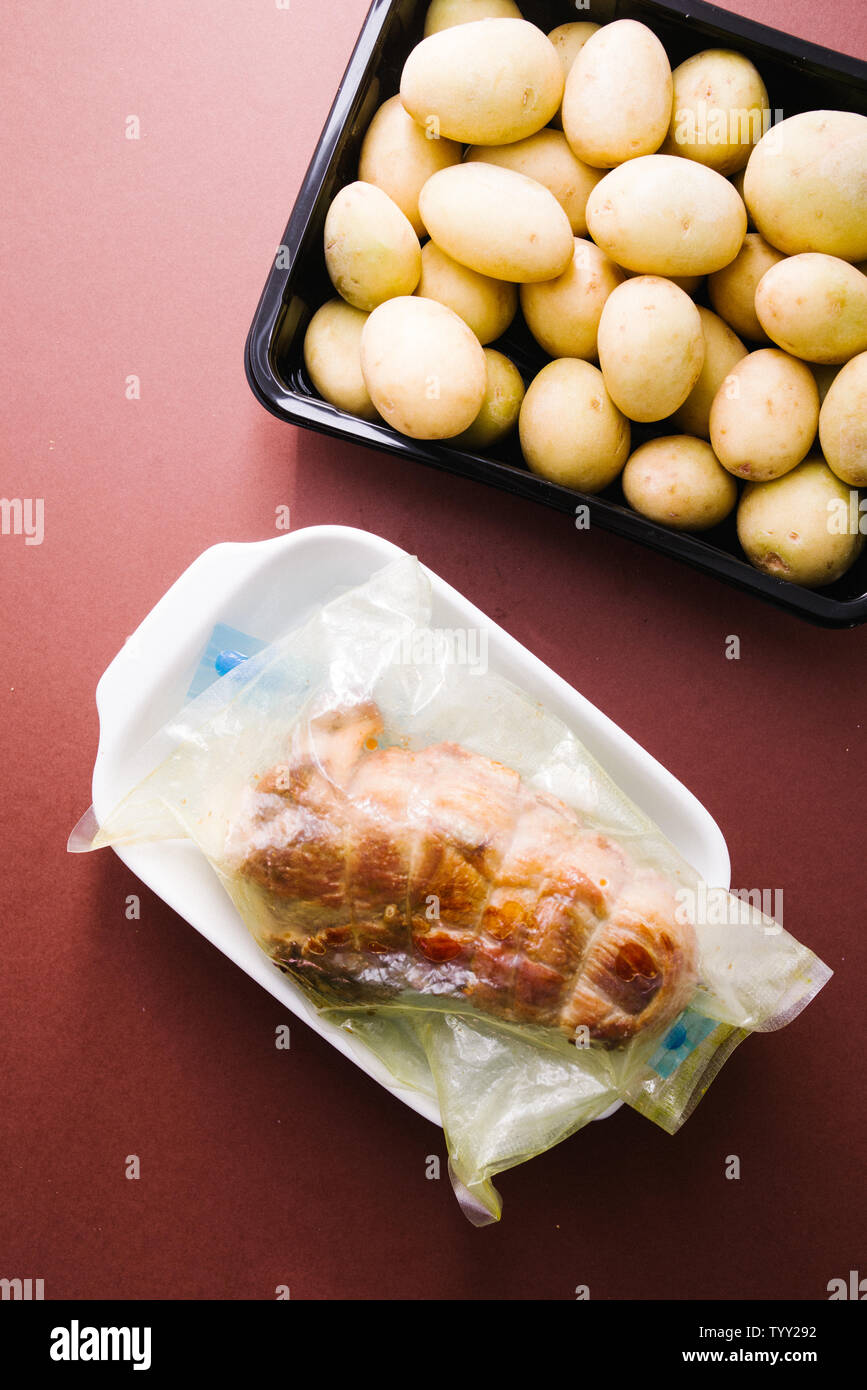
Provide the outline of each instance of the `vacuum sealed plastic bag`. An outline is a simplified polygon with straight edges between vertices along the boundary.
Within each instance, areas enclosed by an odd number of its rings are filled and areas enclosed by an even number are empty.
[[[152,768],[99,828],[88,847],[185,836],[206,855],[259,945],[315,1006],[378,1056],[398,1083],[437,1097],[448,1146],[452,1179],[464,1210],[477,1225],[499,1217],[500,1202],[491,1180],[497,1173],[542,1152],[622,1100],[673,1133],[683,1122],[731,1051],[751,1031],[779,1028],[805,1006],[832,972],[759,909],[724,894],[729,911],[702,912],[708,896],[695,873],[651,821],[619,791],[570,730],[516,687],[486,670],[469,635],[430,628],[430,586],[419,563],[407,556],[321,608],[303,627],[244,661],[184,708],[141,755],[140,768]]]

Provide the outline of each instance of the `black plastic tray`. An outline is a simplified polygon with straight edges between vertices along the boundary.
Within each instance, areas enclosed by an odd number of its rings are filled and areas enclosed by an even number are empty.
[[[377,106],[398,90],[402,67],[409,50],[421,37],[427,0],[374,0],[318,143],[266,284],[246,343],[245,364],[249,383],[261,403],[279,418],[481,481],[568,513],[586,502],[591,522],[667,554],[813,622],[830,627],[852,627],[867,621],[867,548],[853,568],[834,585],[816,592],[759,573],[745,560],[738,544],[733,517],[701,538],[671,531],[638,515],[626,506],[618,482],[598,496],[588,496],[537,477],[522,462],[516,435],[484,455],[467,454],[446,443],[423,443],[404,437],[386,425],[369,423],[329,405],[317,397],[303,365],[303,336],[311,314],[335,293],[324,268],[323,229],[328,206],[339,189],[356,178],[361,139]],[[577,9],[571,0],[520,0],[524,16],[546,30],[574,19],[601,22],[628,17],[646,22],[663,42],[673,66],[704,47],[723,46],[743,52],[755,62],[768,86],[771,108],[788,116],[807,109],[849,109],[867,114],[867,63],[816,46],[696,0],[592,0],[587,9]],[[526,329],[519,311],[512,329],[497,345],[512,358],[529,381],[547,360]],[[663,427],[634,428],[634,442],[666,431]]]

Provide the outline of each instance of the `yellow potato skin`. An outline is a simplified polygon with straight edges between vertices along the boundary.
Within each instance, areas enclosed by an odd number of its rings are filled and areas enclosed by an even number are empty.
[[[425,17],[424,37],[448,28],[458,25],[489,18],[523,18],[522,14],[514,0],[431,0]]]
[[[526,462],[532,471],[553,482],[591,494],[601,491],[620,474],[629,452],[630,424],[611,400],[600,371],[584,360],[567,358],[548,363],[536,376],[527,391],[521,409],[519,423],[521,445]]]
[[[549,281],[522,285],[519,292],[523,315],[533,337],[551,358],[574,357],[597,361],[597,336],[600,317],[607,298],[625,279],[625,273],[591,241],[576,237],[572,259],[563,274]]]
[[[453,442],[466,450],[477,451],[487,449],[511,432],[517,423],[525,392],[524,382],[518,369],[510,359],[495,349],[486,348],[487,382],[485,396],[479,413],[470,428],[454,438]]]
[[[748,349],[721,317],[697,304],[705,343],[705,358],[700,374],[688,397],[672,416],[672,422],[687,435],[709,439],[711,406],[718,390],[738,361],[747,355]]]
[[[712,49],[694,55],[673,70],[673,102],[671,124],[662,151],[697,161],[728,177],[745,168],[753,147],[764,134],[770,108],[767,90],[757,69],[745,56],[730,50]]]
[[[507,331],[517,311],[518,290],[515,284],[497,280],[474,271],[454,260],[433,241],[428,241],[422,249],[422,272],[416,292],[419,296],[443,303],[459,315],[469,326],[483,346],[494,341]]]
[[[829,467],[840,480],[855,488],[867,488],[867,351],[851,359],[834,378],[829,387],[820,411],[819,433],[822,450]]]
[[[547,35],[554,46],[561,64],[565,83],[577,56],[589,38],[601,27],[597,24],[592,22],[572,22],[559,25]],[[552,119],[550,125],[562,131],[562,104],[561,107]]]
[[[568,217],[551,192],[536,181],[514,171],[483,162],[464,163],[434,174],[420,194],[420,212],[432,239],[456,261],[492,278],[519,283],[554,279],[566,269],[573,253],[573,238]]]
[[[670,124],[672,104],[672,81],[670,65],[662,44],[647,26],[633,20],[618,20],[605,25],[587,39],[573,61],[566,82],[562,108],[563,131],[575,153],[584,163],[601,168],[611,168],[621,162],[654,153],[662,145]]]
[[[386,422],[407,436],[420,439],[441,439],[454,437],[470,426],[481,409],[487,385],[487,367],[483,348],[463,320],[444,305],[417,297],[397,297],[384,303],[371,313],[361,334],[361,372],[374,405]]]
[[[861,534],[837,533],[829,526],[831,506],[849,508],[849,488],[836,477],[821,458],[810,457],[784,476],[769,482],[749,484],[744,490],[738,510],[737,527],[739,540],[750,562],[762,572],[808,588],[818,588],[835,582],[851,567],[863,548],[864,538]]]
[[[819,415],[818,391],[814,377],[806,364],[775,348],[757,350],[736,363],[717,392],[710,410],[710,441],[716,455],[725,468],[737,476],[753,481],[769,481],[789,472],[805,458],[815,439]]]
[[[602,172],[585,164],[575,156],[562,132],[547,128],[524,140],[502,146],[473,146],[467,151],[466,162],[484,162],[511,169],[535,180],[549,189],[566,213],[574,236],[586,236],[586,205],[589,194],[602,177]]]
[[[335,289],[352,306],[368,312],[391,297],[413,293],[421,273],[421,247],[409,221],[389,196],[378,187],[360,181],[342,188],[333,201],[326,217],[324,235],[326,267]]]
[[[695,162],[668,155],[656,154],[633,159],[608,172],[589,194],[586,212],[589,234],[616,263],[631,271],[668,277],[710,274],[729,264],[741,250],[746,232],[746,209],[734,186],[719,173]]]
[[[456,142],[428,137],[424,129],[415,122],[404,107],[398,94],[385,102],[376,112],[366,133],[361,147],[358,176],[360,181],[376,185],[392,198],[410,222],[417,236],[422,237],[426,230],[419,214],[418,199],[422,186],[432,174],[461,161],[463,148]]]
[[[667,418],[686,401],[698,378],[705,358],[705,343],[699,311],[686,293],[663,277],[639,276],[617,287],[606,300],[599,322],[598,337],[599,361],[607,389],[618,408],[633,421],[650,422]]]
[[[737,501],[738,489],[734,478],[720,465],[707,441],[684,435],[675,435],[652,440],[639,447],[628,459],[622,477],[624,496],[633,509],[652,520],[677,530],[702,531],[719,524],[733,509]]]
[[[755,343],[764,345],[771,343],[758,318],[755,307],[756,290],[765,272],[785,258],[757,233],[748,233],[740,251],[731,263],[708,277],[708,294],[715,311],[741,336]]]
[[[848,111],[820,110],[796,114],[772,127],[754,149],[747,165],[744,183],[744,198],[758,230],[773,247],[788,255],[817,251],[857,263],[867,256],[867,117]]]
[[[867,348],[867,277],[843,259],[819,253],[804,253],[783,259],[764,274],[755,291],[755,310],[760,323],[770,339],[791,354],[805,360],[822,364],[844,363]]]
[[[351,414],[370,420],[379,418],[362,376],[360,357],[361,337],[368,315],[337,298],[326,303],[314,314],[306,331],[303,350],[305,366],[316,390],[327,402]]]
[[[543,32],[523,19],[485,19],[444,29],[422,40],[411,52],[402,71],[400,93],[405,108],[422,127],[435,128],[441,136],[468,144],[500,145],[525,138],[546,126],[559,107],[564,89],[563,72],[554,47]]]
[[[672,275],[665,277],[693,298],[705,281],[706,277],[697,275],[679,276]],[[625,278],[633,278],[643,273],[630,270],[624,270]]]

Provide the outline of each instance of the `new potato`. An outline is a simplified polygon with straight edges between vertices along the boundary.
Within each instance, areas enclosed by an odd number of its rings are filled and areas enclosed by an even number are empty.
[[[848,511],[850,489],[837,478],[820,458],[811,457],[783,477],[769,482],[749,484],[745,489],[738,509],[737,526],[739,540],[751,563],[765,573],[812,589],[833,583],[851,567],[863,547],[864,536],[833,528],[834,509]]]
[[[515,284],[488,277],[457,262],[431,240],[422,249],[422,270],[416,293],[421,297],[438,301],[455,311],[469,326],[482,345],[494,341],[507,331],[517,311],[518,291]]]
[[[519,424],[521,447],[530,470],[563,485],[595,494],[623,473],[623,492],[633,509],[664,526],[699,531],[718,524],[737,504],[736,476],[750,480],[737,514],[740,542],[756,567],[812,588],[833,581],[853,563],[864,538],[828,527],[828,505],[867,485],[867,181],[867,117],[825,110],[791,117],[757,140],[768,111],[768,94],[754,65],[737,53],[706,49],[671,72],[664,48],[648,27],[631,20],[563,24],[547,37],[509,0],[432,0],[423,39],[404,64],[400,92],[377,109],[362,143],[358,181],[339,191],[325,219],[326,268],[339,295],[314,314],[304,338],[304,363],[314,387],[325,400],[364,419],[382,419],[412,439],[449,439],[462,449],[486,450]],[[516,312],[519,288],[526,325],[551,360],[527,389],[513,361],[486,345],[506,333]],[[665,420],[686,433],[650,440],[629,457],[631,423]],[[706,274],[714,312],[696,306],[688,296]],[[808,456],[818,428],[828,463]],[[749,353],[738,335],[777,346]],[[758,231],[747,236],[747,209]]]
[[[484,399],[479,413],[470,428],[455,438],[453,442],[466,449],[477,450],[488,448],[512,431],[517,422],[525,391],[523,379],[515,366],[508,357],[494,349],[486,348],[487,384]]]
[[[602,310],[598,331],[598,349],[600,365],[608,392],[619,409],[633,421],[650,422],[668,417],[685,402],[700,375],[705,355],[705,343],[699,311],[687,294],[665,278],[642,276],[628,280],[612,291]]]
[[[849,111],[819,110],[794,115],[772,127],[754,149],[747,166],[744,184],[744,197],[756,227],[768,242],[783,253],[822,252],[855,262],[867,258],[867,117]]]
[[[440,169],[459,163],[462,157],[462,148],[458,143],[444,139],[430,139],[405,109],[398,94],[385,102],[376,112],[366,133],[361,148],[358,173],[361,181],[376,185],[389,195],[409,220],[418,237],[426,232],[418,210],[418,194],[429,177]]]
[[[598,31],[600,25],[590,22],[572,22],[560,25],[549,33],[548,37],[555,48],[562,67],[565,82],[578,54],[592,34]],[[550,124],[558,129],[562,129],[562,107],[552,119]]]
[[[708,439],[711,406],[718,391],[737,362],[747,355],[747,348],[722,318],[702,306],[697,306],[705,342],[705,354],[703,366],[694,386],[684,403],[675,412],[671,420],[686,434]]]
[[[303,350],[305,366],[316,390],[328,402],[338,408],[365,419],[374,420],[378,417],[362,375],[360,355],[362,331],[369,315],[338,298],[323,305],[314,315],[306,331]]]
[[[562,68],[555,49],[543,32],[522,19],[485,19],[444,29],[426,38],[412,50],[403,68],[400,91],[404,106],[422,127],[433,129],[442,136],[468,144],[501,145],[522,139],[545,127],[560,106],[564,87]]]
[[[623,491],[627,501],[636,511],[652,520],[675,529],[696,531],[705,530],[718,524],[733,510],[737,500],[737,485],[732,475],[721,466],[709,444],[702,440],[684,435],[654,439],[639,447],[627,461],[622,478]]]
[[[466,156],[468,162],[483,162],[514,170],[535,180],[549,189],[566,213],[574,236],[586,236],[586,203],[590,192],[602,176],[601,172],[583,163],[575,156],[562,133],[551,129],[545,129],[521,141],[502,146],[472,146]]]
[[[770,342],[756,314],[755,301],[757,286],[767,270],[785,258],[757,233],[748,233],[740,251],[731,263],[708,277],[708,294],[715,310],[738,334],[756,343],[765,344]]]
[[[488,18],[522,18],[522,14],[514,0],[431,0],[426,16],[424,30],[425,37],[453,26]]]
[[[844,363],[867,348],[867,277],[843,259],[819,253],[804,253],[783,259],[767,271],[755,290],[755,308],[760,324],[770,339],[792,355],[813,362],[825,364]]]
[[[563,130],[576,155],[587,164],[605,169],[658,150],[669,128],[672,105],[672,73],[663,45],[647,26],[627,18],[603,26],[584,43],[573,62],[566,81],[562,107]]]
[[[851,359],[836,375],[828,390],[820,411],[819,432],[822,450],[829,466],[838,478],[853,487],[867,488],[867,351]]]
[[[525,284],[520,287],[520,301],[526,323],[536,341],[552,358],[569,357],[596,360],[598,326],[604,304],[613,290],[626,279],[624,272],[592,242],[586,239],[575,238],[572,258],[566,270],[558,278],[535,284]]]
[[[552,193],[542,185],[520,173],[488,163],[464,163],[438,172],[425,184],[420,197],[420,212],[432,239],[456,261],[492,278],[521,283],[553,279],[565,270],[573,253],[573,237],[568,217]]]
[[[408,219],[390,197],[378,187],[362,182],[356,182],[341,189],[332,203],[325,220],[324,239],[326,266],[334,287],[348,303],[364,311],[371,311],[386,300],[395,296],[413,294],[421,273],[421,247]]]
[[[767,481],[781,476],[791,470],[805,458],[816,436],[819,413],[818,391],[814,377],[806,364],[777,349],[758,349],[736,363],[717,393],[710,410],[710,442],[721,463],[733,474],[755,481]]]
[[[578,359],[567,358],[548,363],[537,375],[528,389],[521,408],[519,423],[521,446],[528,465],[534,472],[551,481],[589,493],[599,492],[619,476],[628,455],[630,440],[630,424],[611,400],[600,371],[590,364]]]
[[[726,178],[701,164],[674,156],[654,154],[631,160],[608,172],[589,194],[586,212],[589,234],[616,263],[636,272],[665,276],[705,275],[716,271],[732,262],[742,247],[746,231],[746,208],[734,187]]]
[[[711,49],[694,55],[673,70],[673,105],[670,128],[662,151],[700,162],[724,175],[734,174],[746,166],[752,149],[765,132],[770,110],[767,91],[758,70],[745,56],[729,50]]]
[[[693,297],[695,296],[707,277],[697,275],[679,276],[672,276],[664,277]],[[626,269],[623,274],[628,278],[632,278],[643,273]]]
[[[487,387],[487,369],[484,351],[474,334],[456,313],[435,301],[414,297],[399,297],[388,300],[371,313],[363,329],[361,344],[361,363],[364,380],[376,409],[388,423],[405,435],[420,439],[448,439],[468,429],[480,411]]]

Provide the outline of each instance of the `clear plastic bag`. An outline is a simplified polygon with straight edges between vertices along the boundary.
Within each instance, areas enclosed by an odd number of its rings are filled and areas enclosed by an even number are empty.
[[[82,848],[188,836],[206,855],[256,940],[294,984],[359,1045],[375,1053],[398,1083],[437,1097],[455,1190],[470,1221],[483,1225],[501,1215],[493,1176],[551,1147],[622,1100],[672,1133],[682,1124],[728,1055],[750,1032],[777,1029],[797,1014],[831,976],[828,968],[772,919],[732,897],[707,920],[698,876],[652,822],[617,788],[570,730],[515,686],[484,669],[466,636],[430,628],[430,585],[419,563],[407,556],[322,607],[304,626],[243,662],[191,702],[140,756],[138,767],[153,766]]]

